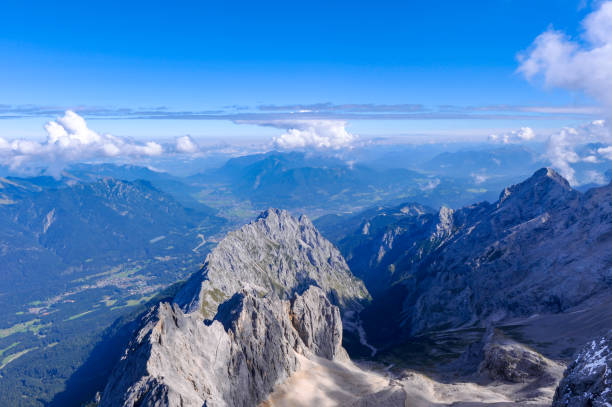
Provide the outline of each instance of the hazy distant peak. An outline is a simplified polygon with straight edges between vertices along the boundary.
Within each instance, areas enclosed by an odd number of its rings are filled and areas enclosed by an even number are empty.
[[[562,185],[567,189],[572,189],[569,183],[566,179],[553,169],[549,167],[544,167],[534,173],[532,177],[525,182],[527,182],[530,180],[535,180],[540,179],[545,180],[548,178]]]
[[[572,188],[567,180],[551,168],[542,168],[537,171],[528,179],[518,184],[513,185],[504,189],[500,195],[498,203],[498,207],[506,206],[512,203],[521,206],[525,205],[546,207],[560,200],[565,200],[568,198],[573,198],[579,194]]]

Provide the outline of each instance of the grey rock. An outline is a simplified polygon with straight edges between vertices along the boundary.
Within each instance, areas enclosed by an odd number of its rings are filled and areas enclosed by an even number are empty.
[[[503,381],[515,383],[522,383],[542,377],[552,368],[557,368],[557,364],[548,360],[538,353],[496,332],[493,329],[488,331],[485,337],[483,349],[482,348],[483,359],[479,366],[479,373],[493,380]]]
[[[563,365],[542,355],[524,344],[518,342],[507,336],[499,329],[489,326],[480,341],[470,344],[459,358],[445,366],[442,371],[455,375],[472,378],[479,382],[529,383],[537,381],[539,387],[558,383],[562,375]]]
[[[612,330],[607,335],[590,342],[577,354],[575,359],[568,367],[555,393],[553,407],[607,407],[612,405]]]
[[[302,296],[296,294],[291,302],[272,297],[262,298],[254,291],[241,291],[220,305],[214,320],[205,322],[199,313],[186,314],[176,305],[163,303],[153,309],[143,318],[140,329],[112,374],[101,398],[100,406],[140,406],[254,406],[263,401],[276,385],[284,381],[299,368],[297,353],[311,358],[314,353],[332,359],[345,357],[345,353],[338,342],[341,338],[341,322],[338,309],[330,303],[318,287],[310,287]],[[310,318],[309,313],[316,310],[331,318]],[[307,337],[309,346],[302,339],[302,335]],[[322,334],[327,328],[332,334]],[[317,323],[331,324],[323,327]]]
[[[369,295],[362,282],[353,276],[340,252],[326,239],[317,230],[306,216],[295,218],[285,210],[269,209],[252,222],[238,230],[229,233],[207,257],[203,268],[192,276],[175,300],[185,312],[201,311],[209,319],[215,314],[217,306],[232,294],[243,288],[250,288],[271,293],[282,299],[290,299],[295,292],[300,292],[311,285],[316,285],[323,289],[328,297],[342,309],[360,307],[361,302],[369,300]]]
[[[493,322],[540,313],[559,313],[612,290],[612,185],[594,189],[584,194],[574,190],[560,175],[548,168],[542,168],[526,181],[505,189],[495,204],[484,202],[456,210],[442,209],[438,214],[407,212],[405,217],[393,212],[395,220],[387,223],[379,231],[370,226],[367,237],[359,230],[340,241],[339,246],[355,272],[368,282],[378,279],[392,292],[376,286],[374,303],[381,309],[391,310],[387,318],[396,328],[380,342],[444,329],[486,325]]]
[[[297,295],[293,301],[291,307],[290,314],[293,326],[306,346],[313,351],[315,355],[329,359],[333,359],[339,356],[345,357],[345,352],[342,346],[342,321],[338,307],[331,307],[324,294],[321,290],[309,289],[302,295]]]

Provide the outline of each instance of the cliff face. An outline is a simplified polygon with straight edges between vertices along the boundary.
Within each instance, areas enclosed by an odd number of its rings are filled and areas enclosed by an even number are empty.
[[[204,322],[197,313],[185,314],[178,306],[164,303],[151,310],[143,320],[141,327],[110,378],[99,406],[253,406],[264,400],[277,384],[281,383],[300,367],[297,355],[308,357],[320,356],[332,360],[347,357],[341,345],[342,328],[339,310],[329,302],[318,287],[310,287],[301,295],[296,294],[290,302],[274,298],[260,298],[260,293],[241,291],[219,306],[219,311],[213,320]]]
[[[342,326],[340,310],[332,301],[345,309],[358,309],[369,296],[362,283],[352,276],[340,253],[319,234],[306,217],[294,218],[284,211],[268,210],[255,221],[228,235],[208,257],[204,267],[191,278],[172,304],[163,303],[150,310],[143,318],[139,329],[109,380],[101,399],[100,406],[253,406],[265,399],[275,386],[286,380],[300,367],[299,357],[343,360],[348,358],[342,346]]]

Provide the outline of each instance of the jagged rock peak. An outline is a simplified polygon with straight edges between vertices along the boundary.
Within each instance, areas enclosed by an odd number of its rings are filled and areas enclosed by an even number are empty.
[[[215,315],[218,305],[233,294],[244,288],[256,289],[263,293],[272,294],[282,299],[290,299],[295,292],[300,292],[312,285],[320,287],[332,301],[342,308],[357,306],[361,301],[369,299],[369,295],[362,282],[353,276],[339,251],[322,236],[306,216],[295,218],[286,211],[275,209],[268,209],[255,220],[239,229],[228,234],[207,257],[203,268],[190,279],[183,290],[176,296],[175,301],[187,312],[200,311],[209,318]]]
[[[612,330],[605,336],[594,340],[587,344],[577,355],[575,359],[568,367],[556,391],[552,407],[576,407],[599,406],[603,407],[612,405]]]
[[[248,290],[242,290],[220,306],[219,311],[212,321],[202,322],[202,318],[198,313],[186,314],[177,307],[164,302],[151,310],[142,320],[140,328],[111,376],[100,401],[100,407],[179,407],[202,407],[256,406],[268,396],[276,385],[284,381],[300,367],[298,354],[312,359],[314,355],[331,359],[345,358],[346,353],[340,345],[342,328],[338,308],[332,305],[318,287],[311,287],[301,295],[296,293],[291,301],[285,301]]]
[[[275,208],[268,208],[257,216],[256,221],[261,219],[267,222],[272,221],[291,221],[296,219],[286,210],[279,209]],[[306,218],[303,214],[302,216]]]

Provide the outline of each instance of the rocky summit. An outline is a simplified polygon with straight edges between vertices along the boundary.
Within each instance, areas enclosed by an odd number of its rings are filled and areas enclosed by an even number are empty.
[[[200,311],[205,317],[212,318],[218,305],[240,289],[249,288],[272,294],[282,299],[286,299],[312,285],[317,285],[325,292],[331,301],[342,309],[359,307],[361,303],[369,299],[369,294],[361,281],[353,276],[340,252],[328,240],[323,237],[306,216],[294,217],[284,210],[270,209],[260,215],[256,220],[233,232],[229,233],[207,257],[204,265],[199,272],[195,273],[175,300],[185,312]]]
[[[345,262],[334,246],[321,236],[306,217],[296,219],[284,211],[268,210],[255,221],[228,235],[207,258],[204,267],[190,279],[172,303],[161,303],[142,317],[139,329],[111,376],[100,401],[100,406],[253,406],[265,399],[277,384],[281,383],[300,367],[300,358],[349,359],[342,347],[342,326],[340,310],[334,303],[346,309],[354,309],[370,297],[361,282],[351,275]]]

